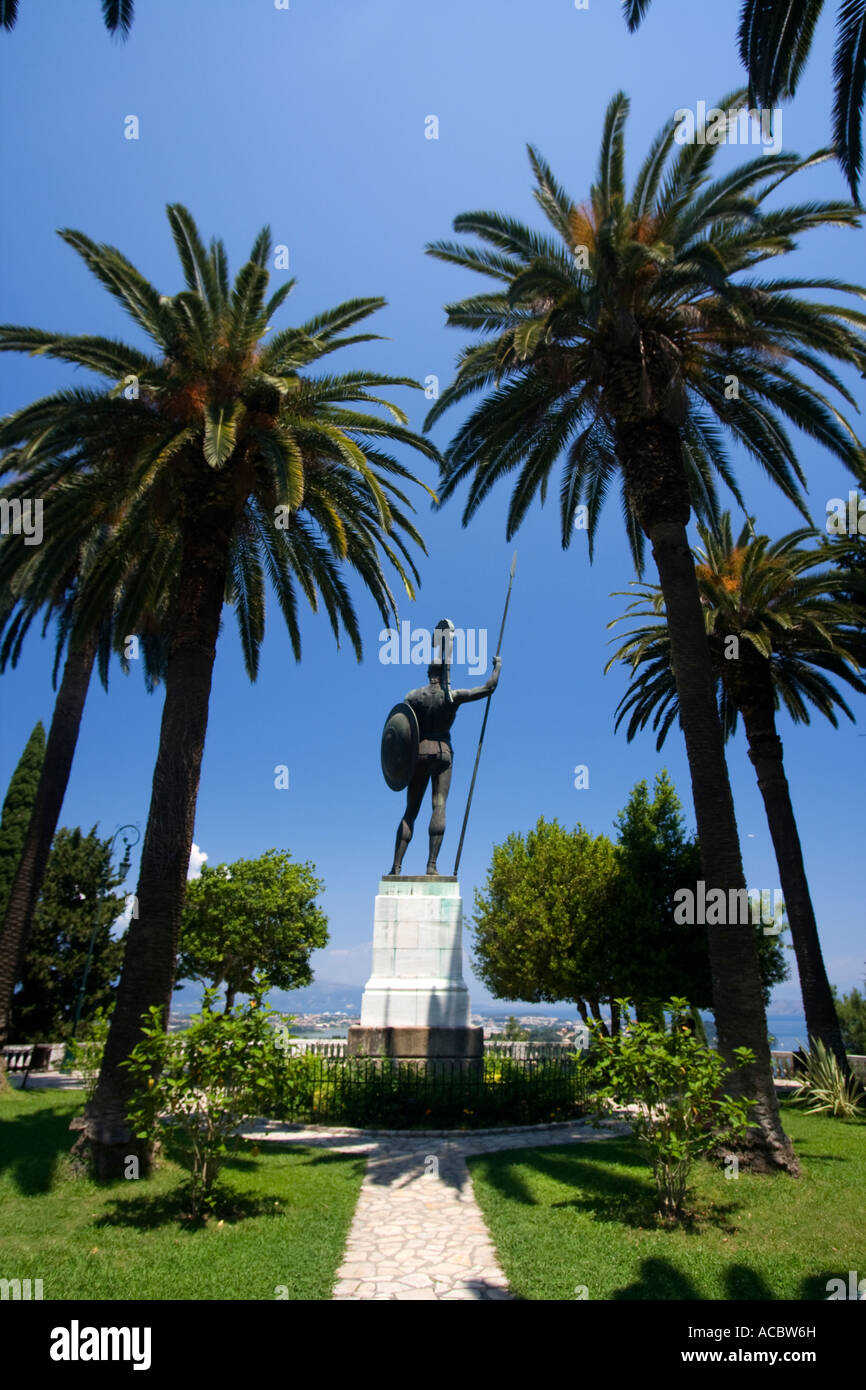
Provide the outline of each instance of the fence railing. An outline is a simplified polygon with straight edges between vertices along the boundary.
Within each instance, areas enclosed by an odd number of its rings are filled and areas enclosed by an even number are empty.
[[[575,1042],[556,1041],[552,1042],[538,1042],[507,1040],[493,1037],[484,1041],[484,1055],[509,1057],[522,1060],[533,1060],[554,1059],[571,1054],[587,1046],[580,1036]],[[312,1039],[290,1038],[290,1051],[298,1055],[307,1054],[324,1057],[341,1057],[349,1055],[347,1039]]]
[[[569,1055],[586,1048],[588,1041],[588,1032],[572,1042],[559,1041],[541,1042],[505,1040],[493,1037],[484,1040],[484,1051],[485,1055],[510,1057],[516,1059],[532,1060],[553,1059]]]
[[[484,1057],[529,1061],[555,1060],[569,1057],[581,1048],[580,1038],[574,1042],[524,1042],[494,1038],[484,1040]],[[7,1045],[2,1048],[2,1055],[7,1069],[10,1073],[53,1070],[61,1065],[66,1049],[63,1043],[28,1044]],[[340,1059],[348,1056],[346,1039],[312,1039],[290,1038],[289,1055],[309,1055],[326,1059]],[[773,1075],[777,1079],[796,1079],[793,1051],[771,1051]],[[866,1055],[847,1054],[852,1071],[866,1082]]]
[[[794,1080],[798,1079],[795,1063],[795,1053],[791,1051],[771,1051],[771,1058],[774,1078],[782,1080]],[[866,1081],[866,1055],[848,1054],[848,1061],[852,1072],[861,1079]]]
[[[333,1123],[364,1128],[472,1128],[486,1125],[548,1123],[582,1114],[586,1100],[585,1068],[573,1057],[522,1060],[503,1057],[464,1062],[441,1059],[423,1062],[397,1062],[387,1059],[321,1057],[307,1052],[304,1065],[286,1068],[286,1085],[273,1118],[311,1123]]]
[[[2,1048],[2,1055],[8,1072],[50,1071],[60,1063],[65,1053],[65,1044],[36,1043],[7,1045]]]

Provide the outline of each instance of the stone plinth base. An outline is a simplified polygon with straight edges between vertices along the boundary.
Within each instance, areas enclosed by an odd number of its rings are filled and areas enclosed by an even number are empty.
[[[479,1027],[369,1027],[354,1025],[348,1029],[348,1054],[354,1056],[372,1058],[387,1058],[397,1061],[467,1061],[483,1058],[483,1030]]]
[[[360,1025],[365,1028],[462,1030],[469,1028],[470,1006],[468,991],[462,977],[462,903],[456,879],[436,876],[400,877],[387,876],[381,880],[375,902],[372,960],[372,972],[362,999]]]
[[[432,876],[384,876],[375,900],[372,969],[362,1000],[360,1025],[349,1028],[348,1050],[350,1055],[413,1062],[438,1062],[464,1065],[483,1056],[483,1030],[470,1026],[470,1000],[462,975],[462,902],[456,877]]]

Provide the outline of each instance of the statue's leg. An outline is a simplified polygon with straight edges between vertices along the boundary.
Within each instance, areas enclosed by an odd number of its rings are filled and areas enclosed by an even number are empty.
[[[396,839],[394,861],[389,875],[399,875],[406,848],[412,838],[415,820],[421,807],[429,776],[428,770],[419,762],[407,789],[407,803],[403,818],[399,826]]]
[[[429,830],[429,855],[426,874],[436,874],[438,855],[444,835],[446,819],[446,803],[450,784],[452,767],[450,762],[440,762],[432,778],[432,797],[433,807]]]

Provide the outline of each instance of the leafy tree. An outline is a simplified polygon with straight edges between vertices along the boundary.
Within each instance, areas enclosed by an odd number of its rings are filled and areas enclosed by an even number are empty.
[[[167,212],[186,284],[176,296],[161,295],[119,251],[71,230],[60,233],[152,342],[154,354],[112,339],[72,336],[12,325],[0,328],[0,350],[38,352],[95,371],[111,383],[105,390],[62,391],[14,414],[0,430],[0,443],[22,453],[26,486],[38,479],[39,493],[67,470],[70,453],[81,460],[75,506],[66,507],[70,533],[89,538],[85,499],[104,496],[107,472],[127,513],[81,585],[70,639],[88,631],[96,616],[110,612],[129,549],[168,510],[178,546],[178,566],[166,623],[165,701],[137,894],[140,917],[130,924],[124,966],[96,1095],[86,1112],[86,1136],[99,1174],[121,1174],[130,1139],[126,1117],[130,1080],[119,1068],[139,1038],[143,1013],[157,1004],[168,1019],[219,629],[226,597],[236,609],[247,673],[256,678],[269,587],[282,611],[296,660],[300,658],[298,591],[316,612],[321,601],[337,639],[344,630],[360,659],[360,628],[343,571],[354,571],[388,623],[397,613],[383,563],[388,562],[411,597],[417,573],[406,542],[423,548],[402,483],[420,481],[381,444],[404,445],[438,461],[437,449],[407,428],[406,414],[375,394],[378,388],[419,383],[365,371],[313,377],[307,369],[334,350],[375,336],[347,332],[385,302],[380,299],[350,300],[300,326],[271,333],[272,319],[293,287],[290,279],[268,296],[271,243],[267,227],[257,236],[248,260],[231,286],[225,245],[215,239],[206,250],[190,213],[175,203]],[[112,471],[120,454],[126,463],[122,480]],[[384,407],[390,419],[357,407]],[[132,396],[122,394],[130,378],[136,385]]]
[[[690,998],[700,1009],[712,1006],[712,985],[705,929],[683,931],[673,918],[675,891],[697,880],[700,868],[700,846],[687,836],[681,804],[666,769],[655,777],[652,797],[645,779],[637,782],[624,809],[616,818],[618,859],[615,930],[625,945],[623,975],[631,998],[640,1001],[639,1012],[658,1017],[663,1001],[673,993]],[[789,970],[780,935],[765,935],[759,924],[754,932],[765,1008],[768,1004],[774,987],[788,978]]]
[[[749,75],[749,104],[773,109],[780,99],[793,98],[811,49],[815,28],[825,0],[743,0],[738,31],[739,56]],[[866,79],[866,2],[862,0],[839,0],[836,45],[833,63],[835,86],[833,110],[833,135],[838,157],[854,198],[858,197],[859,176],[863,168],[862,117]],[[629,29],[635,31],[649,8],[651,0],[622,0]]]
[[[700,861],[698,845],[686,836],[679,800],[665,771],[657,777],[652,797],[644,780],[635,785],[625,810],[617,818],[618,844],[603,835],[594,838],[580,826],[571,831],[541,818],[532,833],[512,836],[495,849],[485,888],[475,893],[475,970],[496,997],[575,1002],[584,1023],[600,1021],[602,1004],[610,1007],[613,1033],[619,1028],[617,999],[627,994],[636,1000],[641,1018],[658,1018],[671,987],[688,994],[697,1008],[709,1008],[713,998],[705,927],[675,923],[673,911],[675,890],[695,878]],[[777,938],[763,936],[761,926],[756,927],[765,1003],[774,985],[787,976],[787,966]]]
[[[836,710],[854,718],[834,681],[843,680],[858,693],[866,693],[852,645],[856,612],[845,600],[845,578],[840,570],[826,570],[827,547],[803,544],[815,535],[804,529],[772,542],[747,521],[735,542],[729,513],[723,514],[717,534],[699,526],[703,548],[696,550],[698,580],[723,730],[729,738],[742,718],[773,842],[796,957],[809,1036],[823,1041],[846,1071],[847,1061],[825,966],[776,724],[776,711],[783,705],[795,722],[809,723],[811,706],[837,726]],[[628,619],[650,619],[631,631],[609,664],[621,660],[631,667],[632,681],[618,708],[617,725],[629,714],[628,739],[652,720],[660,749],[679,711],[663,597],[658,586],[642,586],[628,609]]]
[[[833,992],[844,1044],[848,1053],[859,1056],[866,1056],[866,997],[855,988],[840,999],[834,986]]]
[[[456,217],[453,227],[483,243],[435,242],[430,254],[496,280],[496,289],[447,306],[449,324],[483,335],[462,352],[456,376],[428,415],[427,425],[476,392],[484,393],[448,446],[440,497],[445,502],[467,478],[466,525],[498,480],[518,470],[505,528],[513,537],[538,492],[544,501],[557,460],[564,460],[560,488],[561,542],[569,547],[577,525],[586,525],[591,549],[602,504],[618,476],[622,484],[624,517],[639,575],[645,538],[650,541],[665,602],[705,880],[726,890],[746,887],[697,583],[686,530],[692,508],[707,520],[717,516],[716,474],[738,493],[726,447],[726,434],[744,445],[786,495],[802,509],[804,476],[785,425],[804,430],[856,473],[866,462],[864,447],[823,391],[828,384],[855,406],[827,359],[866,369],[865,315],[797,293],[823,287],[843,294],[863,292],[833,279],[760,278],[756,268],[795,247],[797,235],[817,226],[859,224],[858,208],[844,201],[776,207],[774,197],[784,180],[822,158],[765,153],[708,183],[719,144],[675,145],[675,120],[657,135],[629,193],[625,181],[626,96],[619,92],[606,112],[598,173],[587,200],[577,203],[567,194],[537,151],[530,147],[536,200],[555,233],[547,236],[500,213],[480,210]],[[735,1069],[731,1085],[754,1100],[758,1126],[748,1137],[754,1166],[798,1170],[773,1089],[758,961],[750,927],[712,927],[708,933],[720,1051]],[[735,1067],[734,1048],[748,1047],[756,1059],[744,1072]]]
[[[580,826],[570,833],[555,820],[547,823],[542,816],[528,835],[510,834],[504,844],[494,846],[491,866],[484,888],[475,891],[473,968],[495,997],[533,1001],[571,1000],[577,1004],[582,1018],[599,1017],[602,997],[609,997],[611,940],[605,925],[612,901],[615,872],[614,846],[606,836],[593,837]]]
[[[101,0],[101,5],[104,25],[108,32],[126,38],[132,26],[134,11],[134,0]],[[10,31],[14,28],[18,17],[19,0],[0,0],[0,28]]]
[[[324,947],[328,941],[327,919],[314,901],[324,886],[309,863],[292,863],[290,852],[271,849],[257,859],[244,859],[212,867],[203,865],[201,876],[188,884],[179,940],[178,980],[195,979],[225,987],[225,1012],[232,1011],[236,994],[252,992],[257,976],[264,975],[273,987],[289,990],[310,984],[313,978],[309,962],[310,951]]]
[[[503,1033],[504,1040],[509,1041],[527,1041],[530,1035],[529,1030],[521,1026],[516,1016],[508,1016]]]
[[[35,726],[9,782],[0,820],[0,925],[3,920],[9,893],[26,837],[34,805],[45,748],[45,730],[40,720]]]
[[[711,985],[706,939],[702,932],[693,928],[684,931],[673,922],[674,894],[683,884],[693,881],[701,862],[698,845],[687,837],[681,805],[666,770],[656,776],[652,796],[645,779],[638,782],[615,822],[618,834],[617,883],[610,926],[621,943],[622,968],[618,993],[636,1000],[642,1016],[657,1016],[661,1003],[672,994],[686,995],[704,1009],[711,1003]]]
[[[76,1007],[92,941],[81,1019],[85,1022],[112,1004],[124,954],[124,938],[112,938],[112,927],[125,905],[124,895],[113,892],[125,879],[130,862],[125,857],[116,869],[111,862],[111,841],[100,839],[94,826],[87,835],[77,829],[61,828],[55,836],[21,976],[12,1003],[12,1033],[17,1041],[66,1040],[72,1036]]]

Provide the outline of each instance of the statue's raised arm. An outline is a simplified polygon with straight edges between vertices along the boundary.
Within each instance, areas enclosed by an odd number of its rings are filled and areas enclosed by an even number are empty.
[[[493,660],[493,670],[491,676],[484,685],[468,689],[451,690],[451,696],[455,705],[478,701],[487,697],[495,690],[498,683],[501,666],[501,658],[497,655]]]

